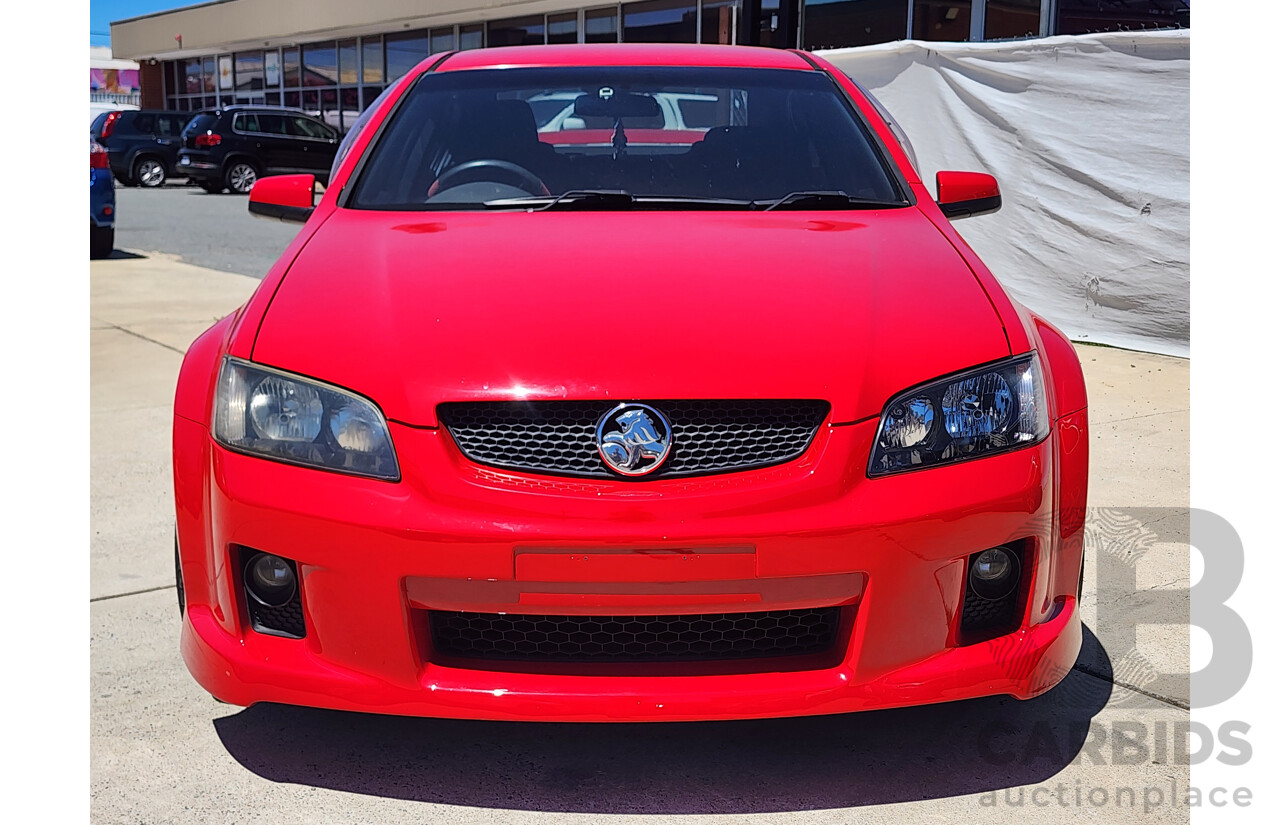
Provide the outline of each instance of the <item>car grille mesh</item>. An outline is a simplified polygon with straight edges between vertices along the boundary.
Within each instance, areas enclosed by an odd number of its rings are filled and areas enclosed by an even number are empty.
[[[839,626],[840,607],[743,613],[654,616],[551,616],[429,611],[431,635],[436,651],[449,656],[549,663],[611,662],[618,663],[672,662],[759,658],[820,653],[833,647]]]
[[[610,401],[544,401],[540,402],[461,402],[440,404],[438,414],[462,452],[472,461],[492,466],[543,474],[614,478],[598,454],[595,429],[600,418],[618,405]],[[738,471],[768,466],[797,458],[806,450],[830,407],[825,401],[755,400],[682,401],[647,401],[671,420],[672,452],[664,466],[645,478],[690,476]]]

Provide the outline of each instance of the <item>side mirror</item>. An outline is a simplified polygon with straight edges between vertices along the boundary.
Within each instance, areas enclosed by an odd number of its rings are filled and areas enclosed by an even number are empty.
[[[315,196],[315,176],[309,173],[258,178],[250,191],[248,210],[252,216],[292,223],[304,223],[314,210]]]
[[[1001,209],[1002,200],[996,179],[989,174],[969,172],[939,171],[936,177],[937,202],[944,215],[951,220],[993,213]]]

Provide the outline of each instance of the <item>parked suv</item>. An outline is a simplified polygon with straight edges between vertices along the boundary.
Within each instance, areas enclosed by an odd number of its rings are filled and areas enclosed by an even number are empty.
[[[184,112],[157,110],[126,110],[101,113],[91,124],[91,138],[106,149],[113,176],[123,184],[129,186],[158,187],[174,174],[182,129],[191,115]]]
[[[202,111],[195,114],[182,132],[182,147],[178,154],[178,168],[189,175],[207,191],[213,193],[227,189],[240,194],[247,193],[259,177],[291,173],[313,173],[325,184],[339,144],[339,133],[327,124],[301,111],[276,107],[254,106],[228,106],[221,109]]]

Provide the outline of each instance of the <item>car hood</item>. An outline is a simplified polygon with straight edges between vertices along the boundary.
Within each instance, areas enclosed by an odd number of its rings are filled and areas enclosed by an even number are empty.
[[[1002,325],[984,291],[954,248],[918,209],[840,212],[597,212],[401,213],[336,209],[291,265],[270,305],[253,345],[253,360],[346,387],[376,401],[391,420],[435,427],[435,405],[446,401],[532,399],[822,399],[832,403],[832,423],[878,416],[888,397],[919,382],[1010,354]]]

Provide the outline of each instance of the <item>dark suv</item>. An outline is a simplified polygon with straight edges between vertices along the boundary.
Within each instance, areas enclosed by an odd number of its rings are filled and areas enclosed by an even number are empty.
[[[110,168],[115,179],[128,186],[158,187],[174,174],[182,129],[190,117],[190,113],[158,110],[105,111],[91,123],[91,137],[100,145],[107,149]]]
[[[182,132],[182,147],[178,155],[178,169],[191,177],[208,192],[216,193],[228,189],[237,193],[247,193],[259,177],[293,173],[313,173],[325,184],[339,144],[340,136],[331,126],[301,111],[276,107],[252,106],[229,106],[195,113]]]

